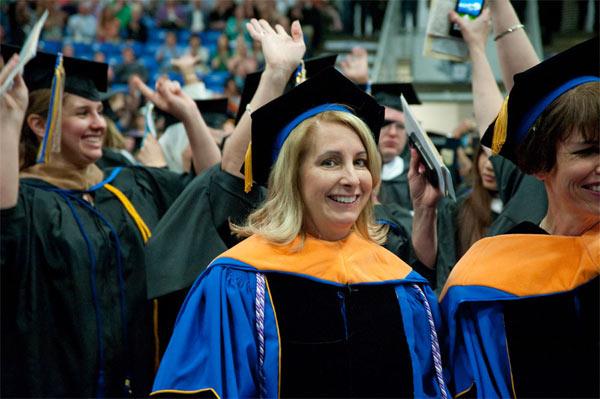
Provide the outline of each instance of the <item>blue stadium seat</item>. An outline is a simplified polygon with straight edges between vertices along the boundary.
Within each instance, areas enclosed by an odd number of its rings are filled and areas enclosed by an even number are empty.
[[[148,42],[152,43],[156,43],[163,44],[166,36],[167,30],[163,29],[159,29],[153,28],[155,29],[149,29]]]
[[[226,81],[230,75],[228,71],[215,71],[209,73],[204,76],[203,81],[206,86],[209,90],[217,92],[222,93],[225,85]]]
[[[56,54],[57,53],[62,49],[62,42],[60,41],[46,41],[40,40],[38,43],[38,49],[44,52]]]
[[[216,44],[219,38],[223,32],[216,30],[208,30],[201,32],[200,35],[203,45],[206,46],[210,44]]]
[[[93,58],[93,54],[94,52],[91,44],[80,42],[75,42],[71,43],[72,46],[74,51],[75,57],[88,59]]]
[[[177,40],[178,44],[183,45],[187,45],[190,37],[191,37],[191,33],[189,30],[183,29],[177,33]]]

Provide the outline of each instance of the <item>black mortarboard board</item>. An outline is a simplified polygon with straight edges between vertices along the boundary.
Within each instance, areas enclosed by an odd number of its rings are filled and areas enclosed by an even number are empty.
[[[263,70],[246,75],[245,81],[240,100],[238,111],[235,122],[238,123],[245,111],[246,106],[252,99],[258,87]],[[337,58],[337,54],[330,55],[320,56],[305,61],[306,77],[310,78],[324,69],[331,66],[334,66]],[[296,70],[290,78],[287,84],[284,93],[296,86],[295,78]]]
[[[95,101],[101,101],[100,92],[107,92],[107,82],[108,64],[74,58],[65,56],[63,59],[63,65],[66,77],[65,81],[64,92],[74,94]],[[26,64],[23,75],[26,84],[30,92],[38,89],[51,88],[53,79],[56,60],[56,54],[51,54],[38,51],[35,57]],[[16,46],[1,44],[1,55],[5,60],[9,59],[14,53],[19,53],[21,49]]]
[[[557,98],[567,91],[579,85],[594,81],[600,81],[600,71],[599,40],[595,37],[556,55],[525,71],[514,76],[514,85],[509,95],[506,99],[496,119],[487,129],[481,140],[482,144],[492,149],[492,153],[499,154],[514,162],[518,159],[516,150],[526,137],[543,111]]]
[[[228,110],[228,99],[224,97],[222,98],[212,99],[194,100],[204,120],[209,127],[218,128],[227,120]],[[180,122],[179,120],[170,114],[155,107],[156,117],[161,116],[165,118],[165,129],[174,124]]]
[[[413,85],[410,83],[373,83],[371,86],[371,94],[381,105],[402,111],[402,105],[400,99],[400,95],[403,95],[408,104],[421,104]]]
[[[376,142],[384,119],[384,108],[378,104],[374,99],[359,88],[333,67],[329,67],[288,92],[265,105],[252,113],[252,176],[257,183],[266,186],[271,167],[278,154],[278,149],[284,140],[280,134],[284,129],[289,130],[308,117],[306,113],[324,104],[330,104],[341,105],[351,109],[353,113],[362,119],[371,130]]]

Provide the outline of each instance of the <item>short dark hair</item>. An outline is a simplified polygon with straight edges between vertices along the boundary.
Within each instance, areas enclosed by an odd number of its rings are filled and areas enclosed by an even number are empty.
[[[600,82],[591,82],[576,87],[564,93],[548,106],[536,121],[526,137],[517,150],[517,164],[527,174],[552,171],[556,162],[556,153],[558,144],[568,139],[571,134],[576,131],[580,133],[586,141],[595,142],[600,141]]]

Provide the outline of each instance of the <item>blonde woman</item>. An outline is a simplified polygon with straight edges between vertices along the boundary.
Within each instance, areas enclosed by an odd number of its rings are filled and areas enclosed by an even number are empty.
[[[155,382],[153,395],[171,396],[178,393],[192,393],[210,397],[267,397],[366,396],[407,397],[432,395],[446,398],[436,326],[439,322],[435,299],[425,280],[400,259],[379,245],[385,238],[386,231],[373,220],[372,188],[379,183],[381,167],[373,132],[378,132],[383,119],[383,108],[333,68],[329,68],[252,113],[252,144],[246,162],[246,183],[268,184],[267,200],[240,226],[233,226],[237,234],[249,237],[217,258],[194,284],[183,306]],[[411,165],[413,175],[419,175],[415,158]],[[266,24],[255,26],[256,30],[271,28]]]

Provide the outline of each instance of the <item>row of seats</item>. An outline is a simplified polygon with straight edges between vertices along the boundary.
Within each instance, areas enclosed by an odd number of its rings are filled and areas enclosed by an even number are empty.
[[[133,41],[121,43],[94,43],[68,42],[73,48],[75,57],[92,60],[95,52],[100,51],[105,55],[108,63],[113,66],[122,64],[122,50],[126,47],[132,48],[138,61],[145,66],[149,73],[148,83],[152,85],[161,74],[158,63],[155,58],[159,47],[163,45],[167,30],[163,29],[153,29],[148,41],[144,43]],[[225,71],[213,71],[199,76],[210,90],[221,93],[225,83],[230,74]],[[200,32],[203,47],[207,47],[211,59],[216,53],[218,39],[222,32],[215,30]],[[55,54],[61,51],[65,42],[57,41],[46,41],[40,40],[39,50]],[[187,42],[192,32],[185,30],[177,31],[178,39],[178,48],[183,55],[188,49]],[[170,79],[183,83],[183,76],[171,70],[168,74]],[[122,89],[119,85],[115,85],[113,89]]]

